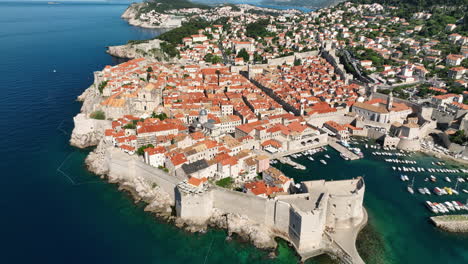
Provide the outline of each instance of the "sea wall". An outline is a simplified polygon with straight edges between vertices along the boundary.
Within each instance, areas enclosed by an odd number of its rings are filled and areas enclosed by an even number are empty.
[[[107,152],[109,160],[109,172],[108,174],[109,178],[115,181],[131,181],[136,178],[140,178],[145,183],[149,186],[158,186],[166,193],[167,193],[171,200],[171,205],[174,205],[176,195],[175,194],[175,188],[180,179],[173,177],[159,169],[146,164],[137,157],[129,155],[115,148],[110,148]]]
[[[130,59],[139,58],[155,59],[159,61],[164,61],[168,60],[167,55],[166,57],[160,47],[162,41],[158,39],[154,39],[152,40],[148,40],[144,42],[138,43],[131,43],[123,45],[113,46],[109,46],[106,52],[111,55],[115,57]]]
[[[430,218],[433,224],[434,224],[438,227],[446,231],[453,232],[468,232],[468,216],[466,213],[465,215],[445,216],[438,216],[432,217]],[[449,218],[452,217],[451,219]]]
[[[259,197],[252,195],[248,195],[244,193],[218,188],[217,187],[213,189],[213,199],[214,201],[213,206],[218,209],[222,211],[245,215],[245,216],[254,221],[262,224],[265,220],[266,210],[266,205],[267,199]]]

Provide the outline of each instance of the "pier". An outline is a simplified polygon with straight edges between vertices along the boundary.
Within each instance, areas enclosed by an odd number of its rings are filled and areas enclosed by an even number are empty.
[[[289,158],[287,157],[281,157],[277,159],[283,164],[287,164],[294,167],[294,168],[302,170],[305,170],[306,168],[305,166],[300,164],[296,162],[295,162]]]
[[[316,149],[322,147],[324,147],[328,145],[328,141],[327,143],[320,143],[309,145],[305,147],[294,149],[287,151],[278,152],[273,154],[263,151],[265,155],[269,156],[270,159],[277,159],[283,157],[288,156],[292,154],[300,153],[307,150]]]
[[[328,144],[334,149],[350,159],[351,160],[356,160],[361,158],[356,154],[351,151],[345,147],[337,143],[336,139],[329,137],[328,140]]]

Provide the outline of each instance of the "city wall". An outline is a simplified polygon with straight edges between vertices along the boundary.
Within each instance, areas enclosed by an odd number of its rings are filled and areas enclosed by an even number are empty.
[[[137,159],[119,151],[120,150],[111,150],[109,154],[109,179],[132,182],[137,177],[141,179],[149,186],[156,184],[164,190],[171,198],[173,205],[176,197],[175,192],[176,184],[181,181],[178,178],[171,176],[156,168],[152,167]]]

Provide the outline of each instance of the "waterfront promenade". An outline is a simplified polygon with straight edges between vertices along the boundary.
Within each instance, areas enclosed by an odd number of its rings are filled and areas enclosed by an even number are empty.
[[[330,146],[331,147],[342,154],[346,157],[347,157],[351,160],[356,160],[361,158],[356,154],[351,151],[345,147],[339,144],[335,138],[329,137],[328,139],[328,143]]]

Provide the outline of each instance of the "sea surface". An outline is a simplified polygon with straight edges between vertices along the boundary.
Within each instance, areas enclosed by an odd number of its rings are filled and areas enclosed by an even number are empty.
[[[73,125],[72,118],[79,112],[81,104],[75,100],[93,81],[93,71],[100,70],[106,65],[114,65],[120,61],[105,54],[105,46],[122,44],[131,39],[145,39],[156,36],[161,32],[129,26],[120,16],[127,6],[118,4],[70,3],[51,5],[40,2],[0,2],[0,87],[1,159],[0,166],[2,174],[0,197],[0,235],[1,239],[0,254],[1,263],[235,263],[296,263],[298,260],[293,250],[281,241],[276,258],[238,239],[226,241],[226,232],[212,229],[205,234],[190,234],[161,221],[143,210],[144,204],[135,204],[128,194],[118,191],[116,185],[109,184],[88,172],[84,166],[84,159],[90,150],[81,150],[68,146]],[[341,160],[335,152],[329,151],[331,158],[327,167],[303,158],[299,161],[308,167],[308,171],[297,171],[285,165],[282,169],[297,180],[352,178],[363,174],[367,185],[365,204],[370,216],[370,223],[364,232],[358,247],[362,248],[369,263],[468,263],[468,236],[443,233],[427,223],[427,210],[421,205],[423,198],[409,195],[400,181],[379,158],[370,157],[363,160],[348,162]],[[432,159],[418,154],[413,158],[429,164]],[[330,259],[321,257],[309,263],[330,263]]]

